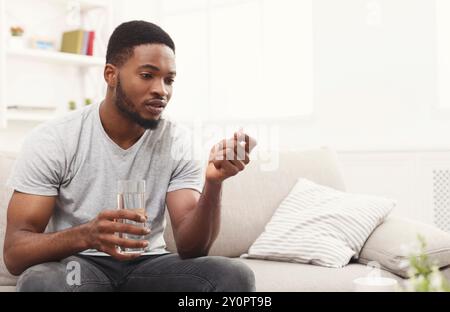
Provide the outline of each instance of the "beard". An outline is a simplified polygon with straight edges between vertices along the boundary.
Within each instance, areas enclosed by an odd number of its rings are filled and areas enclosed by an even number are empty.
[[[122,89],[120,81],[120,77],[118,75],[118,79],[116,89],[116,94],[115,98],[114,103],[121,113],[126,117],[140,126],[145,129],[155,130],[158,126],[160,122],[160,119],[154,120],[156,119],[148,119],[144,118],[137,112],[134,104],[129,98],[126,94],[124,90]]]

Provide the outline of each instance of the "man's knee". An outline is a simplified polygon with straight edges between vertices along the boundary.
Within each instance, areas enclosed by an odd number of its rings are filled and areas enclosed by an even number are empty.
[[[46,263],[33,266],[24,271],[18,280],[17,285],[17,291],[22,292],[38,292],[47,291],[51,292],[64,291],[65,289],[65,269],[63,270],[60,263],[54,262]]]
[[[112,291],[113,288],[108,278],[93,265],[80,258],[72,256],[65,259],[59,262],[49,262],[33,266],[26,270],[19,278],[17,285],[17,291],[22,292],[68,292],[91,291]]]
[[[222,292],[248,292],[255,291],[255,277],[253,271],[245,264],[239,260],[222,257],[210,257],[209,261],[214,262],[210,269],[216,270],[213,275],[215,279],[211,281],[215,286],[215,291]]]

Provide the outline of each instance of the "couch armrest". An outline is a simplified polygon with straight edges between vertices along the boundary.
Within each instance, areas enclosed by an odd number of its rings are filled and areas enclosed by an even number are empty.
[[[425,239],[426,245],[426,253],[431,261],[435,263],[441,268],[450,265],[450,233],[445,232],[433,226],[403,218],[393,217],[389,217],[379,226],[375,229],[362,248],[358,262],[365,264],[371,261],[376,261],[385,269],[403,277],[408,277],[408,267],[404,265],[408,258],[408,247],[418,243],[418,235],[420,235]]]

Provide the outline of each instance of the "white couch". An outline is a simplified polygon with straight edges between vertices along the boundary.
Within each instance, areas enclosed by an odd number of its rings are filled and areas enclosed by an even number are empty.
[[[330,149],[323,148],[315,150],[281,153],[279,157],[279,165],[277,171],[267,171],[261,170],[267,162],[261,161],[253,161],[243,173],[225,182],[223,191],[222,212],[222,222],[220,234],[209,254],[231,257],[238,257],[242,254],[246,253],[249,247],[263,231],[266,224],[270,219],[274,211],[295,183],[298,177],[304,177],[320,184],[326,185],[344,191],[344,183],[334,154]],[[353,262],[341,269],[335,269],[305,264],[260,260],[240,259],[252,268],[255,274],[257,291],[353,291],[353,279],[368,275],[369,269],[365,265]],[[12,190],[0,189],[0,255],[2,260],[3,241],[6,218],[6,206]],[[14,155],[4,153],[0,153],[0,186],[4,185],[6,177],[14,162]],[[7,273],[3,261],[0,261],[0,291],[13,291],[16,279]],[[175,251],[174,243],[169,224],[165,235],[169,250]],[[401,281],[401,277],[384,270],[381,275],[394,278]],[[446,275],[450,277],[450,267],[442,269]]]

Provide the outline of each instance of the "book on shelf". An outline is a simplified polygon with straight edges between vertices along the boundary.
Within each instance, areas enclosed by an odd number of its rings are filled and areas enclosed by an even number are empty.
[[[83,43],[82,50],[80,54],[85,55],[87,55],[87,47],[89,39],[89,32],[87,31],[83,31]]]
[[[89,56],[93,56],[93,52],[95,36],[95,32],[94,31],[90,31],[89,34],[88,46],[87,51],[87,55]]]
[[[63,33],[62,37],[61,52],[93,56],[93,48],[95,36],[95,31],[88,31],[81,29],[77,30],[69,31]]]

